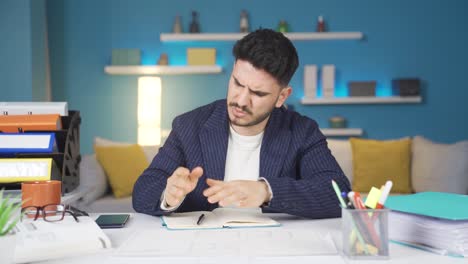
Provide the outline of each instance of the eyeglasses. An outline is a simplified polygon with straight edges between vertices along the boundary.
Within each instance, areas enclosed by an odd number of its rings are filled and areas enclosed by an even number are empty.
[[[60,221],[64,219],[65,213],[72,215],[76,222],[79,222],[77,215],[78,216],[88,215],[85,212],[75,209],[76,212],[72,211],[73,207],[60,204],[48,204],[50,205],[40,206],[41,207],[35,206],[29,206],[21,209],[21,222],[23,219],[23,217],[29,218],[33,218],[34,221],[38,219],[41,215],[44,221],[51,222],[55,222]]]

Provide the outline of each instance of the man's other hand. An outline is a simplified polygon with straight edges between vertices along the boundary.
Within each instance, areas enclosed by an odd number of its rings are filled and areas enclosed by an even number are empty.
[[[178,206],[188,193],[192,192],[195,188],[199,179],[203,174],[203,169],[200,167],[196,167],[191,171],[184,167],[178,167],[171,176],[167,179],[167,183],[165,191],[165,199],[168,206],[171,207]]]
[[[258,207],[267,202],[269,202],[271,195],[269,192],[268,185],[263,181],[258,181],[238,180],[227,182],[210,179],[207,179],[207,184],[210,186],[202,193],[207,197],[209,202],[213,204],[216,203],[223,207],[232,206],[244,208],[251,208]]]

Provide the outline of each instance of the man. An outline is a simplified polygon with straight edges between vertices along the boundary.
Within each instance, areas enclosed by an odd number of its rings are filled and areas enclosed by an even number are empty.
[[[179,116],[174,119],[171,133],[153,161],[136,182],[133,192],[133,207],[138,212],[154,215],[161,215],[173,212],[212,210],[219,206],[244,208],[261,207],[264,212],[278,212],[311,218],[339,217],[341,213],[338,200],[331,184],[331,179],[335,180],[343,191],[350,191],[349,182],[327,147],[326,139],[320,131],[315,121],[284,108],[283,104],[292,91],[289,82],[298,66],[298,57],[294,46],[283,34],[267,29],[261,29],[249,34],[235,44],[233,51],[235,62],[228,86],[227,99],[217,101]]]

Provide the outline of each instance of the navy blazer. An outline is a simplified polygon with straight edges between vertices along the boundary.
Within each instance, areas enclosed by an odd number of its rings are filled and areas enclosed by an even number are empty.
[[[271,186],[273,197],[268,205],[262,207],[264,212],[278,212],[310,218],[322,218],[339,217],[341,213],[338,199],[331,185],[331,179],[335,180],[343,192],[351,190],[349,182],[328,148],[325,136],[320,131],[316,122],[295,112],[280,108],[276,108],[272,113],[266,126],[260,152],[260,177],[264,177]],[[205,170],[194,191],[188,194],[176,212],[211,210],[215,209],[219,205],[209,203],[202,193],[207,187],[206,178],[223,180],[224,178],[229,132],[229,120],[227,110],[226,100],[219,100],[174,118],[171,133],[149,166],[142,174],[134,185],[133,196],[133,207],[138,212],[153,215],[161,215],[169,213],[160,209],[160,198],[166,186],[167,179],[180,166],[190,169],[200,166]]]

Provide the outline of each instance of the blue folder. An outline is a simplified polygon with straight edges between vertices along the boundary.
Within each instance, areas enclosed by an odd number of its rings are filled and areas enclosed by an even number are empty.
[[[48,136],[48,142],[47,146],[37,147],[33,147],[29,146],[23,141],[19,143],[13,147],[7,147],[0,145],[0,155],[3,156],[16,153],[52,153],[55,142],[55,133],[0,133],[0,137],[8,141],[8,137],[19,137],[23,138],[40,135],[43,136]]]
[[[385,206],[391,210],[420,215],[444,219],[451,220],[468,220],[468,195],[464,195],[451,193],[433,192],[423,192],[415,194],[396,196],[388,196]]]

